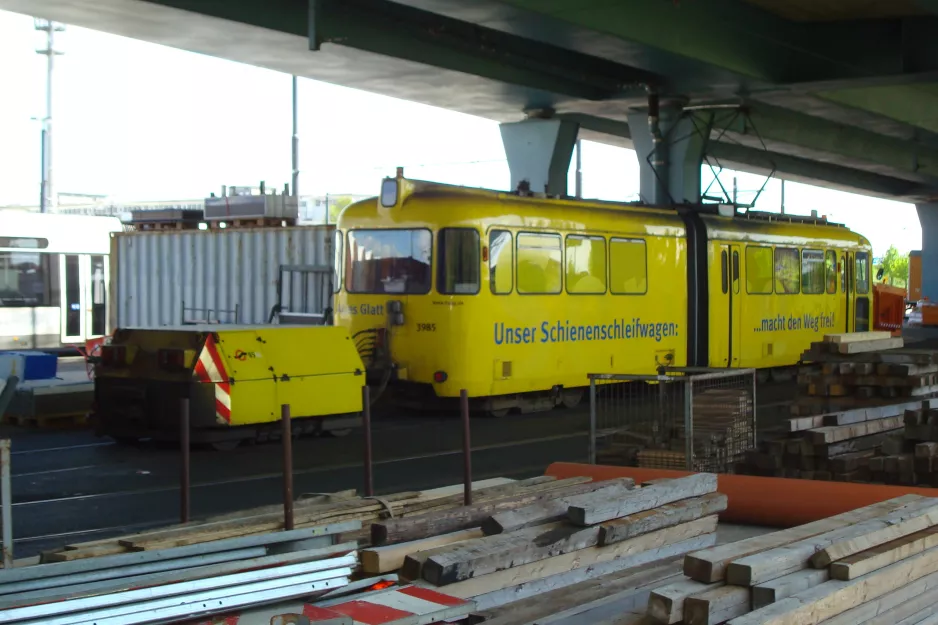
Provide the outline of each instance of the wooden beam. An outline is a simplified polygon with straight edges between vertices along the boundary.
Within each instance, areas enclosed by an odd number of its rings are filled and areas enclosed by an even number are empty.
[[[880,433],[886,431],[901,428],[904,424],[904,416],[894,416],[885,418],[840,426],[827,426],[807,431],[806,435],[813,444],[831,444],[851,439]]]
[[[555,523],[472,540],[456,545],[427,559],[422,570],[422,578],[438,586],[443,586],[467,579],[500,571],[505,569],[596,546],[599,541],[599,526],[583,528],[561,523]]]
[[[637,553],[597,564],[572,569],[568,571],[518,583],[497,585],[487,592],[471,595],[472,600],[477,603],[477,609],[482,610],[569,586],[576,583],[630,568],[653,566],[671,560],[675,557],[691,551],[713,545],[716,537],[714,532],[664,546],[660,548]],[[474,580],[469,580],[445,587],[445,593],[452,595],[458,591],[458,586]],[[508,574],[510,570],[477,578],[483,580]]]
[[[446,593],[463,598],[476,595],[546,577],[559,573],[600,564],[644,552],[653,552],[671,544],[715,532],[717,524],[717,516],[713,516],[650,533],[606,547],[593,547],[557,556],[451,584],[446,586]]]
[[[688,625],[715,625],[750,612],[751,606],[751,590],[747,587],[726,585],[717,587],[689,597],[684,601],[684,622]]]
[[[372,574],[380,574],[398,570],[404,565],[405,559],[409,554],[437,547],[447,546],[452,544],[477,538],[483,535],[481,529],[475,528],[398,544],[363,549],[360,553],[362,568],[365,573]]]
[[[568,512],[570,520],[574,523],[583,526],[593,525],[655,508],[681,500],[716,492],[717,488],[717,475],[708,473],[698,473],[632,491],[617,499],[586,506],[571,506]]]
[[[864,341],[857,341],[846,343],[841,343],[838,347],[839,354],[854,354],[881,351],[902,348],[904,343],[901,337]]]
[[[482,529],[488,535],[510,532],[544,523],[566,520],[568,508],[572,505],[585,505],[597,498],[601,500],[621,497],[625,492],[634,488],[634,481],[630,478],[619,478],[600,482],[594,482],[596,489],[584,493],[537,503],[517,509],[498,513],[493,515],[482,523]]]
[[[823,342],[840,344],[864,341],[883,340],[892,339],[891,333],[887,331],[860,331],[858,332],[832,334],[824,335]]]
[[[897,590],[908,584],[938,571],[938,549],[932,549],[851,581],[832,580],[730,621],[730,625],[815,625],[862,604]]]
[[[498,511],[515,509],[538,502],[592,491],[598,489],[597,482],[589,482],[589,478],[572,478],[580,482],[572,485],[547,491],[525,492],[508,498],[489,501],[453,509],[431,512],[408,518],[387,520],[372,524],[371,543],[377,546],[413,540],[479,526],[487,518]]]
[[[805,569],[774,579],[752,587],[752,608],[757,609],[808,589],[818,584],[826,582],[830,579],[830,571],[826,569]]]
[[[938,527],[931,527],[924,530],[844,558],[831,564],[830,569],[831,578],[838,580],[848,581],[869,573],[932,548],[938,547]]]
[[[907,504],[882,516],[870,519],[759,553],[753,554],[734,561],[727,568],[726,581],[732,584],[752,586],[808,567],[810,561],[816,568],[821,568],[821,561],[826,560],[826,556],[818,557],[828,549],[833,553],[844,553],[844,557],[873,546],[925,529],[938,521],[938,504],[934,498],[923,498],[923,500]]]
[[[847,536],[814,554],[811,559],[811,564],[816,568],[824,568],[836,561],[934,527],[938,524],[938,499],[933,499],[933,505],[924,509],[916,508],[914,504],[907,507],[911,510],[907,515],[900,510],[878,520],[873,520],[858,524],[854,528],[867,527],[871,529],[868,533],[851,537]]]
[[[684,574],[697,581],[709,583],[725,580],[727,564],[741,558],[801,540],[885,514],[912,502],[927,499],[919,495],[908,495],[890,500],[803,525],[768,534],[757,536],[694,553],[688,554],[684,561]]]
[[[712,493],[706,495],[672,503],[650,510],[630,515],[601,524],[599,532],[599,545],[613,544],[652,531],[669,527],[722,512],[726,510],[728,499],[723,493]]]
[[[684,607],[686,599],[694,595],[706,592],[721,585],[719,584],[706,584],[685,578],[679,581],[658,588],[650,593],[647,609],[648,615],[654,618],[657,622],[669,625],[680,623],[684,620]]]
[[[556,590],[540,594],[482,613],[476,613],[485,618],[484,625],[526,625],[533,624],[546,617],[554,621],[589,610],[594,602],[607,601],[621,595],[639,595],[650,586],[660,585],[681,576],[678,560],[672,560],[650,567],[630,568],[578,583]]]

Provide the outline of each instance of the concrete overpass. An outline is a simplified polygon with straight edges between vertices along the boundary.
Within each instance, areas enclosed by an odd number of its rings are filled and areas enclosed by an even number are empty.
[[[25,13],[507,122],[502,131],[514,183],[527,179],[534,190],[565,193],[565,174],[576,135],[636,147],[642,169],[642,197],[651,202],[692,202],[700,200],[700,166],[704,161],[917,204],[923,228],[925,267],[938,265],[938,0],[353,0],[0,0],[0,8]],[[924,284],[926,295],[938,300],[938,272]]]

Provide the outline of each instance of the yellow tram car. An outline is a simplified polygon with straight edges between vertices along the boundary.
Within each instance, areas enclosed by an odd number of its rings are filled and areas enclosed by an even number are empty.
[[[662,365],[770,368],[795,364],[810,343],[826,333],[868,330],[871,293],[869,240],[825,219],[747,212],[738,215],[732,207],[653,208],[643,205],[542,197],[468,188],[407,179],[401,174],[383,181],[380,196],[348,206],[339,217],[336,235],[335,324],[348,328],[368,368],[371,382],[397,389],[418,400],[458,397],[463,388],[478,406],[496,415],[517,407],[524,411],[578,403],[591,373],[648,374]]]

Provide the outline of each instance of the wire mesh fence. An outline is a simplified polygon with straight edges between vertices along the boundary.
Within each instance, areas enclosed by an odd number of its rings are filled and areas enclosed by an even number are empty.
[[[590,461],[604,464],[726,473],[734,472],[734,464],[742,461],[746,451],[755,447],[756,427],[756,373],[753,369],[666,368],[658,375],[590,374]]]

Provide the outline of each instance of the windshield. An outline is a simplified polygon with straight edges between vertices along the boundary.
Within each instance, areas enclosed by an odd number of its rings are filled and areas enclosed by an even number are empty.
[[[353,230],[348,233],[348,270],[345,277],[347,292],[354,293],[424,294],[429,292],[431,284],[431,258],[432,236],[429,230]]]

